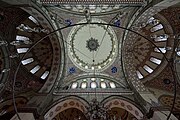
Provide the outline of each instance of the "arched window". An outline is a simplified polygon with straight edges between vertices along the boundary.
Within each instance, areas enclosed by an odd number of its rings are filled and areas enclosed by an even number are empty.
[[[49,71],[45,71],[41,77],[41,79],[46,79],[49,73]]]
[[[96,88],[97,87],[97,83],[95,82],[91,82],[91,88]]]
[[[144,78],[142,74],[138,71],[136,71],[138,78],[140,79]]]
[[[84,88],[82,89],[87,88],[87,82],[82,82],[81,84],[81,88]]]
[[[73,89],[77,88],[78,84],[77,82],[74,82],[71,87]]]
[[[150,60],[152,62],[159,65],[161,62],[161,60],[153,57],[151,57]]]
[[[146,65],[143,66],[143,67],[148,73],[152,73],[153,71],[153,69]]]
[[[29,38],[25,36],[16,35],[16,40],[23,40],[24,41],[29,40]]]
[[[106,88],[107,86],[105,82],[100,82],[101,88]]]
[[[26,59],[21,61],[23,65],[26,65],[33,62],[35,60],[32,58],[28,58]]]
[[[35,74],[40,68],[40,66],[39,65],[35,66],[33,69],[32,68],[30,72],[33,74]]]
[[[28,48],[17,48],[17,52],[20,53],[25,53],[30,49]]]
[[[162,53],[166,53],[166,48],[164,47],[159,47],[159,50],[158,48],[154,48],[155,53],[156,52],[161,52],[159,51],[160,49]]]
[[[39,25],[39,24],[36,19],[32,16],[29,16],[28,19],[29,19],[36,24]]]
[[[111,88],[116,88],[116,86],[114,82],[111,82],[109,83]]]
[[[154,32],[158,30],[163,29],[163,28],[162,24],[159,24],[150,29],[151,32]]]

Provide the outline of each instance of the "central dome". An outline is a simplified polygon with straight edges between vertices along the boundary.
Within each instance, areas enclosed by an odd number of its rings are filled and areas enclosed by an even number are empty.
[[[69,56],[72,62],[80,69],[84,71],[92,71],[96,70],[97,71],[101,71],[109,67],[114,61],[116,57],[118,48],[117,43],[117,39],[116,35],[114,31],[110,26],[98,24],[87,24],[83,25],[78,25],[72,28],[69,35],[68,36],[68,43],[70,43],[70,46],[68,46],[69,52]],[[105,23],[105,22],[99,19],[92,19],[92,23]],[[82,20],[82,21],[78,23],[86,23],[86,20]]]

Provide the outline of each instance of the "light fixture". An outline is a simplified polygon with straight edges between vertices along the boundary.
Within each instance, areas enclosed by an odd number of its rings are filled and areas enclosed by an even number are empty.
[[[22,45],[26,44],[24,45],[28,45],[32,44],[32,41],[30,40],[15,40],[17,41],[13,41],[9,44],[16,46]]]
[[[90,120],[108,120],[109,117],[110,119],[110,117],[108,113],[108,109],[103,106],[103,105],[98,102],[96,98],[92,100],[90,104],[90,108],[89,106],[88,111],[86,114],[89,119]]]
[[[33,32],[33,29],[27,25],[21,24],[17,27],[15,28],[18,30],[28,32]]]
[[[40,28],[41,27],[36,27],[32,28],[27,25],[21,24],[17,27],[16,28],[16,29],[21,31],[28,32],[33,32],[40,33],[40,32],[44,33],[48,33],[50,32],[46,29]]]
[[[100,101],[99,103],[95,97],[90,103],[90,107],[88,108],[88,112],[86,114],[88,119],[91,120],[121,120],[121,116],[120,118],[119,115],[117,119],[115,115],[110,115],[110,110],[112,109],[109,109],[103,106],[104,105],[100,103]]]
[[[7,46],[7,44],[8,46],[7,41],[0,41],[0,46],[4,46],[3,45]]]
[[[12,54],[8,57],[12,58],[15,58],[19,57],[19,54],[17,53],[13,54]]]

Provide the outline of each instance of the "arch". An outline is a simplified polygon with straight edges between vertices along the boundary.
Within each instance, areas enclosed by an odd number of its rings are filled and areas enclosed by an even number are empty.
[[[143,114],[141,110],[137,107],[139,105],[137,105],[132,101],[126,98],[116,97],[110,97],[101,102],[105,103],[104,104],[105,108],[111,109],[112,108],[119,108],[123,109],[127,111],[133,115],[138,119],[142,119],[143,118]]]
[[[56,80],[61,77],[61,74],[63,70],[63,65],[65,65],[60,63],[64,63],[64,45],[61,39],[59,39],[60,37],[61,36],[59,31],[54,34],[50,36],[46,36],[44,39],[50,38],[48,39],[50,40],[49,42],[53,45],[52,50],[52,61],[51,68],[50,68],[48,76],[45,78],[47,79],[44,84],[39,91],[39,93],[49,93],[52,89],[55,84]],[[36,24],[38,24],[42,26],[42,28],[43,28],[49,31],[49,32],[53,31],[58,28],[57,25],[52,22],[51,22],[50,18],[51,18],[48,13],[47,10],[43,9],[42,10],[38,9],[35,9],[38,7],[34,4],[33,3],[33,7],[21,7],[21,9],[28,13],[30,16],[27,18]],[[25,57],[28,52],[29,52],[31,48],[29,48],[27,52],[23,55]],[[38,43],[40,42],[37,42],[33,44],[33,49]],[[60,67],[57,67],[58,66]]]
[[[81,97],[70,96],[69,97],[63,98],[60,99],[57,104],[56,104],[48,110],[44,116],[44,119],[46,120],[50,120],[54,118],[55,116],[61,112],[70,108],[75,108],[79,110],[84,113],[88,112],[87,111],[87,106],[89,106],[86,101],[80,98]]]

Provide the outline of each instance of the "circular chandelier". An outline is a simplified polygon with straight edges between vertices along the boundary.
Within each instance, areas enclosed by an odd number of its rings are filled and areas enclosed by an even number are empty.
[[[110,109],[107,108],[103,106],[104,105],[100,103],[100,101],[99,103],[95,97],[90,103],[90,107],[88,109],[88,113],[87,111],[86,115],[88,119],[89,120],[121,120],[121,117],[116,118],[116,116],[114,115],[110,115]]]

